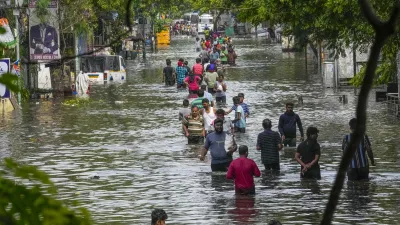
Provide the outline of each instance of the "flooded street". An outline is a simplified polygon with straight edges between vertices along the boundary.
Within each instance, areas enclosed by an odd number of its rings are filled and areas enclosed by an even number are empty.
[[[59,189],[59,198],[70,203],[76,199],[91,211],[95,224],[125,225],[130,224],[149,224],[152,208],[163,208],[168,214],[167,224],[266,224],[268,220],[277,219],[283,224],[318,224],[324,209],[342,152],[341,143],[343,136],[348,132],[348,120],[354,116],[356,98],[352,89],[340,91],[349,96],[349,104],[342,104],[331,90],[323,88],[321,75],[316,74],[312,65],[306,73],[304,53],[282,53],[279,45],[248,39],[233,39],[238,56],[236,67],[227,69],[226,81],[228,86],[227,97],[228,105],[232,106],[232,97],[241,92],[245,93],[245,102],[250,105],[250,116],[245,134],[238,134],[237,143],[249,145],[249,156],[263,169],[260,153],[255,148],[258,133],[263,131],[261,121],[266,118],[273,120],[273,130],[277,130],[279,115],[284,112],[286,101],[293,101],[296,105],[294,111],[300,115],[304,129],[312,125],[320,130],[321,157],[320,162],[322,179],[315,182],[300,181],[299,174],[300,167],[294,159],[294,149],[286,149],[281,156],[281,174],[277,176],[264,176],[255,179],[257,193],[255,197],[235,197],[233,181],[225,180],[225,173],[211,173],[209,153],[204,163],[198,159],[199,147],[187,145],[178,120],[178,111],[187,92],[165,87],[162,81],[162,71],[166,58],[170,58],[174,65],[181,56],[192,66],[198,54],[194,50],[194,39],[180,38],[172,41],[171,46],[161,50],[156,54],[147,54],[148,61],[139,60],[128,62],[127,82],[121,85],[96,86],[92,88],[91,102],[77,107],[44,101],[39,104],[32,102],[24,106],[21,116],[12,114],[0,119],[0,156],[13,158],[20,162],[35,165],[49,174]],[[345,184],[335,216],[335,224],[400,224],[400,158],[399,121],[387,115],[385,104],[375,102],[374,92],[369,100],[367,133],[370,137],[377,165],[371,168],[371,181],[360,184]],[[297,95],[303,96],[304,106],[297,106]],[[97,175],[100,179],[91,179]]]

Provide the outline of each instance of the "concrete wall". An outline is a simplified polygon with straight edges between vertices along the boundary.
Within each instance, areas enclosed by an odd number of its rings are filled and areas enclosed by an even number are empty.
[[[350,78],[354,77],[354,68],[353,55],[353,51],[350,47],[345,49],[345,54],[344,56],[340,56],[338,60],[338,64],[339,78]],[[369,53],[368,52],[364,52],[356,51],[356,58],[357,72],[359,72],[363,64],[363,63],[367,62]]]

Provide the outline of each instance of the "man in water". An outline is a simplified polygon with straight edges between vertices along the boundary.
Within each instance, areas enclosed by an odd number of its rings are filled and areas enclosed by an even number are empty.
[[[191,110],[189,107],[189,101],[188,99],[184,99],[183,102],[183,108],[179,110],[179,121],[182,121],[183,118],[188,116],[189,114],[190,116]]]
[[[213,51],[210,55],[210,60],[214,60],[215,61],[219,59],[220,57],[219,53],[218,53],[216,48],[214,46]]]
[[[213,101],[213,97],[211,93],[207,92],[207,85],[201,85],[201,90],[205,91],[204,92],[204,98],[207,98],[209,100],[211,107],[215,107],[213,106],[215,105]]]
[[[182,126],[184,131],[185,136],[188,138],[188,144],[198,144],[203,143],[205,135],[205,132],[203,119],[199,112],[199,110],[197,106],[193,106],[191,114],[188,116],[183,118],[182,122]]]
[[[180,88],[184,88],[184,80],[186,77],[188,73],[187,69],[184,65],[183,62],[179,61],[178,62],[178,66],[176,68],[177,86],[178,90]]]
[[[257,147],[257,150],[261,151],[261,158],[266,170],[274,170],[279,171],[280,169],[279,154],[279,150],[281,150],[283,146],[281,140],[279,133],[271,130],[272,126],[272,122],[268,119],[264,119],[262,123],[262,125],[264,129],[264,131],[258,135],[256,149]]]
[[[371,165],[375,167],[375,162],[372,150],[370,141],[367,135],[363,135],[362,141],[357,145],[357,148],[347,172],[348,180],[352,181],[361,180],[369,180],[369,166],[368,159],[366,156],[366,152],[371,161]],[[349,121],[350,130],[350,134],[346,134],[343,139],[342,144],[342,149],[345,153],[347,146],[350,142],[356,127],[357,120],[358,119],[354,118]]]
[[[193,106],[191,107],[196,106],[200,109],[204,107],[203,106],[202,102],[204,98],[204,90],[201,90],[201,88],[198,92],[198,98],[196,98],[196,99],[192,101],[191,105]]]
[[[234,133],[234,126],[230,118],[229,117],[225,117],[225,111],[223,109],[219,109],[216,111],[216,115],[217,119],[219,119],[223,120],[223,128],[224,132],[225,132],[230,135]]]
[[[232,154],[237,150],[237,146],[234,142],[228,149],[228,152],[226,152],[225,145],[225,141],[227,134],[223,130],[223,120],[217,118],[214,122],[214,128],[215,132],[213,132],[207,135],[203,150],[200,156],[200,161],[204,161],[206,155],[209,149],[212,158],[211,163],[211,171],[221,171],[226,172],[232,160]]]
[[[255,192],[255,187],[254,180],[253,176],[260,177],[261,175],[260,171],[257,165],[253,160],[248,158],[248,147],[242,144],[239,148],[239,153],[240,157],[232,161],[229,167],[226,177],[228,179],[234,179],[235,185],[235,194],[245,195],[249,194],[254,196]]]
[[[216,118],[216,110],[215,108],[210,106],[209,100],[206,98],[205,97],[202,101],[203,108],[200,110],[200,114],[202,115],[204,123],[204,127],[207,134],[212,132],[213,130],[213,128],[211,126],[213,122]]]
[[[166,225],[165,221],[169,218],[168,217],[165,211],[161,209],[154,209],[151,214],[151,225]]]
[[[286,112],[280,116],[278,125],[279,131],[281,135],[284,146],[295,147],[296,145],[296,123],[298,127],[301,135],[301,139],[299,140],[303,141],[304,139],[304,135],[303,130],[302,123],[298,114],[294,113],[293,110],[294,104],[290,102],[286,104]]]
[[[238,96],[240,100],[240,105],[243,109],[244,110],[245,118],[248,118],[249,114],[250,114],[249,109],[249,108],[248,104],[244,103],[244,93],[239,93]],[[233,105],[231,109],[225,113],[227,114],[231,113],[231,112],[236,110],[236,105]]]
[[[320,156],[320,146],[317,141],[318,135],[318,129],[314,127],[309,127],[306,133],[307,139],[301,143],[299,145],[295,154],[295,158],[297,162],[301,165],[301,175],[300,173],[301,178],[317,179],[321,179],[320,168],[318,163]]]
[[[201,64],[201,60],[200,58],[196,58],[196,64],[193,66],[192,71],[196,77],[197,76],[202,77],[203,75],[203,65]]]
[[[245,133],[246,125],[245,114],[243,109],[240,105],[240,99],[238,96],[234,96],[236,97],[233,97],[233,102],[236,107],[235,114],[235,118],[233,121],[235,125],[235,132]]]
[[[207,84],[208,88],[208,92],[213,94],[215,93],[214,88],[217,81],[218,75],[218,73],[216,71],[216,65],[214,64],[210,64],[204,76],[204,80]]]
[[[175,76],[176,72],[174,67],[171,66],[171,61],[172,60],[168,59],[166,61],[167,66],[163,68],[163,82],[165,82],[165,85],[168,86],[173,86],[175,83]]]

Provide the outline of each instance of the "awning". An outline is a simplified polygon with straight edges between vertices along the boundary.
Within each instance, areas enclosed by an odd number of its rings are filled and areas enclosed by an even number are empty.
[[[2,34],[0,34],[0,43],[1,43],[7,47],[10,48],[14,48],[16,45],[16,40],[13,35],[11,30],[7,19],[5,18],[0,18],[0,26],[4,28],[6,32]]]

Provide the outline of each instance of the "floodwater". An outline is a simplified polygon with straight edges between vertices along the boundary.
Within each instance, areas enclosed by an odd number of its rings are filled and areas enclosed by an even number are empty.
[[[320,159],[322,179],[314,182],[300,181],[299,176],[299,165],[294,161],[294,149],[286,149],[281,157],[281,174],[277,176],[265,175],[255,180],[257,193],[255,197],[235,197],[232,182],[226,180],[223,173],[211,173],[209,156],[204,163],[198,159],[199,147],[187,145],[177,120],[178,112],[186,93],[163,85],[161,72],[166,58],[171,58],[174,63],[181,56],[192,64],[197,54],[194,50],[194,41],[190,38],[176,38],[170,47],[162,49],[156,54],[147,54],[148,61],[139,60],[128,62],[129,72],[126,83],[119,85],[102,85],[93,87],[91,101],[88,105],[70,106],[51,101],[33,102],[24,106],[21,116],[9,114],[0,120],[0,157],[11,157],[20,162],[36,166],[49,174],[59,189],[59,198],[69,203],[76,199],[91,211],[95,224],[149,224],[151,209],[162,208],[168,213],[168,224],[265,224],[274,218],[285,224],[318,224],[323,213],[341,155],[341,143],[343,135],[348,131],[348,121],[354,115],[355,99],[354,90],[340,91],[349,97],[349,104],[340,104],[337,94],[322,87],[322,80],[311,64],[306,72],[304,54],[282,53],[279,46],[261,40],[239,39],[233,40],[238,54],[237,67],[227,69],[228,101],[239,92],[245,93],[245,101],[250,105],[251,115],[248,121],[247,133],[238,135],[237,142],[249,146],[249,156],[262,168],[260,154],[255,148],[257,134],[262,131],[261,121],[266,118],[272,119],[275,131],[279,116],[284,110],[284,102],[291,101],[297,103],[297,95],[303,96],[304,106],[296,105],[295,110],[300,116],[305,128],[312,125],[320,130],[319,140],[322,154]],[[399,121],[387,115],[385,105],[374,101],[374,96],[370,97],[368,111],[368,134],[371,138],[377,165],[371,169],[371,182],[345,184],[335,216],[334,224],[399,224],[400,180]],[[92,179],[96,175],[100,179]]]

